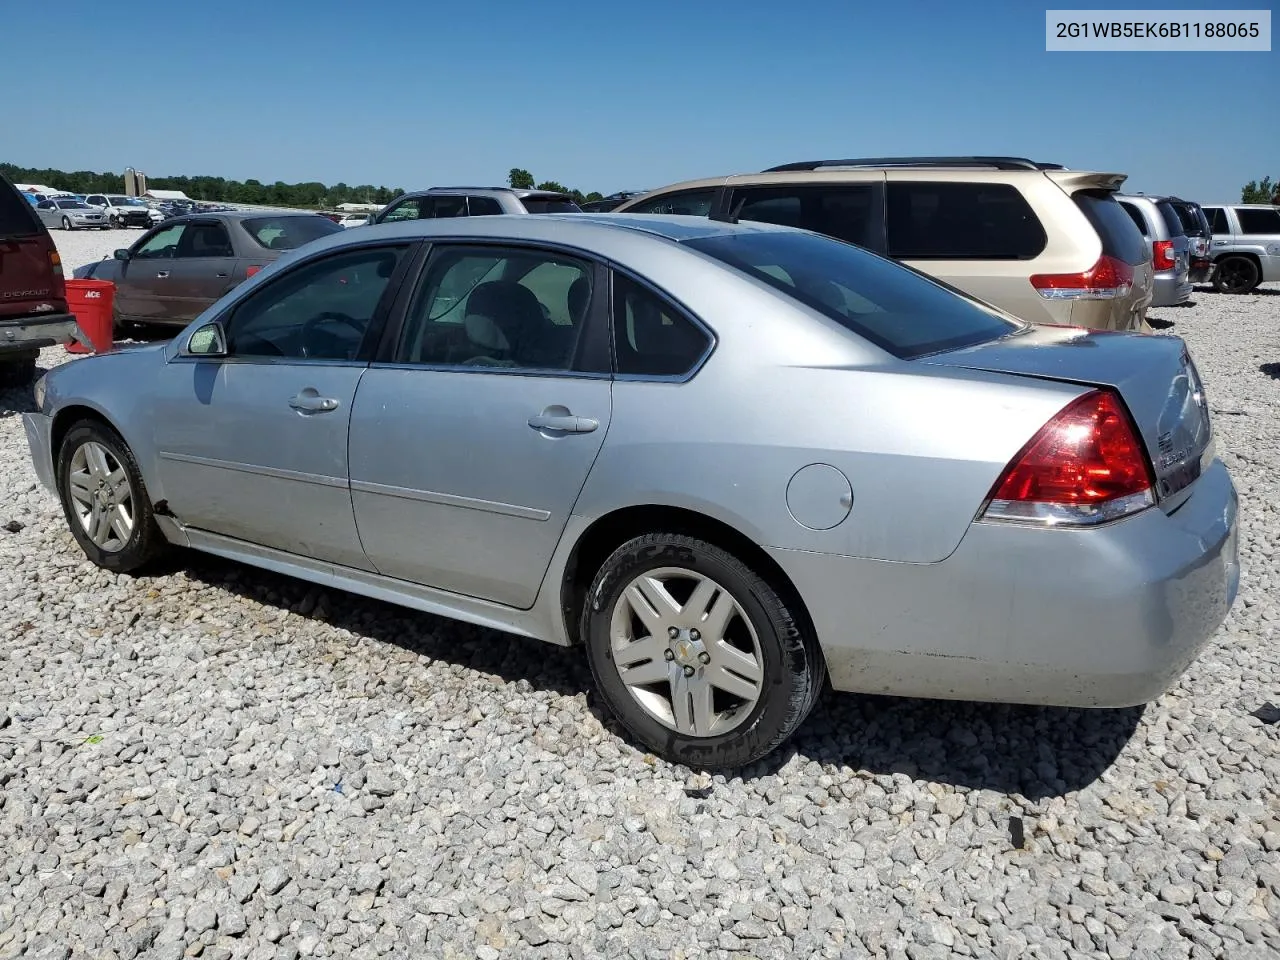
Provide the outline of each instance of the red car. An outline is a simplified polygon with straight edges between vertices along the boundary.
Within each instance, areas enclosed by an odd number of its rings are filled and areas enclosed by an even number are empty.
[[[24,385],[33,375],[40,348],[70,342],[79,332],[75,319],[68,308],[61,260],[51,236],[28,202],[7,179],[0,175],[0,386]]]

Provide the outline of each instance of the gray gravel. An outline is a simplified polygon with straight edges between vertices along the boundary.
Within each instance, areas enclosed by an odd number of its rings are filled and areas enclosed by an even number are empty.
[[[154,577],[116,577],[88,565],[29,466],[18,410],[30,409],[30,391],[0,393],[0,529],[0,624],[0,958],[463,957],[944,957],[1257,958],[1280,956],[1280,727],[1264,705],[1280,705],[1280,563],[1280,289],[1234,299],[1198,291],[1195,306],[1156,313],[1192,344],[1209,389],[1221,448],[1243,496],[1242,595],[1226,624],[1175,690],[1145,710],[1086,712],[842,696],[824,701],[787,751],[731,779],[700,780],[636,750],[603,715],[581,656],[193,555]],[[112,249],[121,235],[57,234],[70,266]],[[42,366],[66,360],[49,349]]]

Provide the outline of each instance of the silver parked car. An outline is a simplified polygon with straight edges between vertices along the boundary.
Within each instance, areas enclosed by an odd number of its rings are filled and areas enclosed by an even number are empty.
[[[1177,306],[1189,300],[1193,290],[1190,274],[1193,249],[1178,213],[1166,198],[1137,195],[1117,196],[1121,205],[1138,227],[1151,250],[1153,268],[1155,272],[1152,307]]]
[[[36,211],[42,222],[48,228],[61,228],[67,231],[84,228],[111,229],[111,224],[103,211],[74,198],[59,198],[42,201],[36,205]]]
[[[91,561],[116,572],[138,569],[169,543],[192,547],[327,585],[563,645],[582,644],[604,699],[638,740],[667,758],[697,766],[741,766],[782,744],[807,715],[828,677],[835,690],[1095,707],[1136,704],[1157,697],[1176,679],[1224,617],[1238,589],[1236,491],[1214,449],[1204,391],[1181,339],[1027,325],[860,247],[792,228],[694,218],[583,214],[413,221],[335,233],[288,254],[226,295],[171,342],[86,358],[48,372],[24,421],[38,477],[60,497],[71,532]]]
[[[1210,219],[1212,234],[1212,255],[1217,268],[1212,282],[1219,293],[1242,294],[1251,292],[1261,283],[1280,281],[1280,206],[1261,204],[1236,204],[1234,205],[1206,207],[1205,212]]]

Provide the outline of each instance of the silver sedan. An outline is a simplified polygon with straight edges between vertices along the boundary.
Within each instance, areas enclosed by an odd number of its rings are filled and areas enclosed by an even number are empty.
[[[584,649],[602,695],[634,737],[651,750],[694,767],[745,765],[782,744],[805,718],[827,681],[838,691],[1101,707],[1137,704],[1161,695],[1222,621],[1238,589],[1236,491],[1214,448],[1203,388],[1181,339],[1029,326],[908,269],[836,240],[774,226],[624,214],[410,221],[339,233],[291,252],[215,303],[172,342],[77,360],[45,375],[25,423],[37,475],[60,497],[71,533],[93,563],[125,573],[176,544],[464,621]]]
[[[60,198],[42,201],[36,207],[36,212],[43,224],[49,228],[61,228],[65,230],[72,230],[86,228],[111,229],[111,224],[107,216],[101,209],[93,207],[79,200]]]

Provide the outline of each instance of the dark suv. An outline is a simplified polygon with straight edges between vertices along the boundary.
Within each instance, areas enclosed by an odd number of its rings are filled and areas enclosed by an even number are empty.
[[[32,377],[40,348],[69,342],[79,334],[75,319],[68,309],[61,260],[51,236],[30,205],[7,179],[0,175],[0,385],[11,386],[24,384]]]
[[[1167,201],[1177,214],[1191,243],[1191,255],[1189,279],[1193,283],[1204,283],[1209,281],[1214,271],[1214,264],[1211,258],[1212,233],[1207,215],[1201,206],[1196,202],[1183,200],[1177,197],[1168,197]]]

